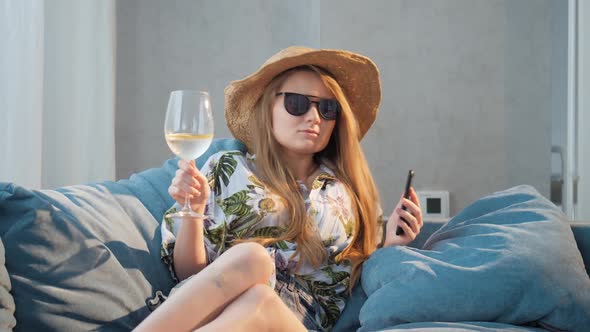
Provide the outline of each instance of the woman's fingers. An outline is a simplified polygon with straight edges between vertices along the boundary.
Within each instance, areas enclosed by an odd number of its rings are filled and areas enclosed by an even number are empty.
[[[397,224],[404,230],[404,236],[406,236],[410,237],[411,240],[415,239],[416,235],[415,231],[413,229],[409,224],[411,223],[409,222],[404,222],[403,220],[399,220],[401,221]]]
[[[194,162],[188,162],[181,160],[179,163],[179,168],[176,172],[175,178],[178,178],[176,183],[183,181],[189,185],[200,189],[203,184],[208,185],[207,180],[201,172],[195,167]]]
[[[200,194],[200,191],[193,186],[186,183],[187,182],[183,182],[179,184],[178,185],[179,189],[184,193],[192,196],[196,196]]]
[[[403,195],[401,197],[393,212],[388,220],[388,226],[398,226],[404,231],[404,235],[396,236],[394,231],[388,231],[386,237],[384,245],[386,246],[397,245],[406,245],[417,237],[423,225],[422,214],[420,207],[418,196],[413,188],[410,188],[409,197],[411,199],[405,199]]]
[[[409,211],[403,210],[400,208],[396,210],[396,211],[402,220],[401,224],[408,224],[411,228],[414,233],[418,233],[420,228],[418,220],[413,214],[412,215]]]
[[[196,177],[191,175],[184,171],[179,169],[176,174],[175,178],[172,180],[172,184],[178,185],[182,183],[183,183],[189,186],[192,186],[198,189],[201,187],[201,184]]]
[[[411,202],[411,206],[413,207],[413,210],[418,209],[419,209],[420,205],[418,196],[413,187],[411,187],[410,190],[409,195],[409,199],[406,199],[406,198],[402,196],[402,201],[407,201]]]
[[[191,199],[199,197],[203,194],[208,195],[207,188],[208,184],[206,179],[195,166],[193,161],[188,162],[180,159],[178,162],[178,170],[177,170],[169,188],[169,193],[173,198],[179,202],[183,202],[187,196]],[[204,187],[206,192],[201,192]]]
[[[401,220],[399,221],[400,227],[406,231],[411,230],[410,238],[413,238],[419,233],[421,228],[423,225],[422,214],[419,202],[419,199],[413,187],[410,188],[409,197],[411,199],[407,199],[402,196],[396,208],[396,212]],[[405,210],[403,209],[405,206]]]
[[[194,164],[193,162],[187,162],[181,159],[178,163],[178,167],[177,174],[178,174],[180,170],[181,173],[185,173],[191,176],[195,176],[195,177],[201,174]]]
[[[406,212],[408,212],[417,219],[417,223],[422,226],[422,213],[420,207],[413,202],[409,200],[404,198],[403,200],[402,198],[402,205],[406,207]]]
[[[419,198],[416,192],[413,187],[411,187],[410,196],[411,201],[415,203],[418,207],[420,207],[420,203]]]
[[[187,186],[184,184],[180,184],[182,185],[174,185],[170,186],[168,191],[171,196],[176,199],[179,199],[183,201],[186,197],[188,194],[190,199],[191,198],[199,196],[202,193],[196,189],[192,187]]]
[[[185,197],[185,193],[181,192],[179,188],[176,186],[172,185],[168,188],[168,192],[172,198],[174,198],[177,202],[181,202],[184,201]]]
[[[193,160],[190,161],[190,162],[183,160],[179,160],[178,165],[179,169],[184,171],[193,176],[197,176],[199,173],[199,172],[195,165]]]

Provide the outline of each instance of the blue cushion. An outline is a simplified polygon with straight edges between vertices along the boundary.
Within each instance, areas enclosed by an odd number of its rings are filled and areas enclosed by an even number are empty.
[[[491,322],[424,322],[420,323],[416,323],[402,324],[386,330],[388,332],[467,332],[500,332],[504,331],[509,332],[543,332],[548,330],[539,328],[529,327],[524,327],[507,324]]]
[[[558,208],[529,186],[519,186],[480,199],[465,209],[432,235],[421,249],[402,246],[384,248],[374,253],[363,266],[362,286],[368,298],[360,310],[361,331],[379,330],[410,322],[446,321],[450,322],[471,321],[488,321],[519,325],[535,323],[548,328],[576,331],[588,331],[590,327],[590,281],[566,217]]]
[[[574,236],[576,240],[577,246],[581,254],[585,264],[587,273],[590,275],[590,223],[572,223],[571,225]]]
[[[359,316],[360,311],[363,305],[367,299],[367,297],[360,283],[357,283],[354,287],[351,294],[347,300],[346,305],[340,317],[334,326],[331,332],[342,332],[355,331],[360,327]]]
[[[6,260],[16,307],[16,331],[85,331],[92,330],[129,331],[149,314],[146,303],[159,289],[166,293],[174,286],[167,269],[160,259],[160,241],[159,223],[164,212],[174,201],[166,192],[176,169],[176,158],[164,163],[163,167],[144,171],[126,180],[65,187],[55,190],[29,190],[10,183],[0,183],[0,235],[8,253]],[[243,145],[234,140],[215,140],[211,147],[196,163],[200,166],[211,154],[221,150],[243,149]]]

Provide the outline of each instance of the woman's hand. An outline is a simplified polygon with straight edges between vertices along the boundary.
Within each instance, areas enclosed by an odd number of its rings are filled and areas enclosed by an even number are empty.
[[[210,189],[207,179],[196,167],[193,161],[188,162],[183,160],[179,160],[178,165],[179,169],[177,170],[175,175],[167,192],[182,206],[184,205],[186,196],[189,195],[191,207],[195,212],[203,214],[210,194]]]
[[[414,240],[420,232],[423,225],[422,213],[420,208],[419,199],[412,186],[410,189],[410,199],[406,199],[402,196],[396,207],[387,222],[385,240],[383,244],[383,247],[395,245],[405,245]],[[403,234],[399,236],[395,234],[398,225],[404,230]],[[402,206],[407,207],[406,211],[402,210]]]

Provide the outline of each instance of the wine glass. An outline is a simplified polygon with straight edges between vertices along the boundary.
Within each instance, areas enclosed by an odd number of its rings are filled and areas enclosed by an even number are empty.
[[[169,147],[175,155],[184,160],[189,161],[196,159],[206,151],[212,142],[214,129],[213,118],[209,93],[204,91],[184,90],[171,91],[166,113],[164,133],[166,141]],[[206,216],[202,214],[194,212],[191,207],[189,195],[186,195],[185,204],[181,211],[165,215],[169,218],[182,217],[200,217],[205,218]]]

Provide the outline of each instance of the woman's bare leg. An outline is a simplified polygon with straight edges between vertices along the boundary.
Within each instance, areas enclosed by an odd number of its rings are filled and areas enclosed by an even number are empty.
[[[255,243],[244,243],[232,247],[219,257],[211,264],[190,279],[137,327],[135,331],[190,331],[204,325],[212,320],[240,295],[256,284],[268,284],[269,278],[274,269],[274,265],[268,253],[262,246]]]
[[[253,286],[245,292],[234,301],[214,320],[196,331],[200,332],[231,331],[236,332],[243,331],[247,332],[252,331],[308,331],[291,310],[286,306],[278,295],[267,285],[258,284]]]

